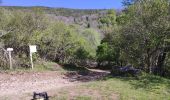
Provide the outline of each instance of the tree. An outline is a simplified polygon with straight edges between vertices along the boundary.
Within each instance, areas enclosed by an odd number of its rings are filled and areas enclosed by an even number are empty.
[[[144,66],[144,68],[148,70],[148,72],[152,73],[153,70],[154,72],[153,68],[156,69],[162,70],[163,62],[165,61],[166,53],[164,53],[164,49],[165,50],[163,47],[164,43],[164,39],[166,39],[169,33],[169,28],[170,30],[168,17],[169,15],[169,10],[168,12],[169,7],[169,3],[165,0],[156,0],[152,1],[148,0],[144,0],[144,1],[137,2],[136,4],[129,6],[128,10],[128,14],[130,22],[126,24],[122,30],[122,36],[126,42],[126,44],[130,47],[124,47],[125,52],[126,50],[127,57],[133,61],[135,61],[134,59],[138,58],[138,65],[143,66]],[[163,72],[159,73],[160,74]]]
[[[106,24],[108,26],[117,24],[116,23],[116,14],[115,10],[108,10],[107,15],[106,16],[99,19],[99,20],[102,24]]]
[[[144,70],[147,72],[154,73],[161,75],[163,74],[165,60],[167,56],[167,49],[165,48],[165,44],[164,40],[169,37],[170,28],[169,15],[169,2],[166,0],[138,0],[134,1],[130,1],[132,4],[128,6],[124,12],[116,18],[119,32],[114,30],[111,35],[112,36],[106,37],[106,39],[104,40],[113,40],[111,41],[105,41],[105,45],[101,45],[102,48],[107,48],[106,44],[112,45],[108,48],[114,47],[115,48],[119,48],[117,52],[119,56],[118,58],[121,63],[123,61],[124,65],[126,65],[131,64],[129,65],[135,66]],[[110,52],[109,50],[105,50],[108,52],[99,55],[104,55]],[[117,34],[118,38],[116,39],[114,34]],[[112,62],[115,61],[112,57]],[[118,66],[122,64],[118,63]],[[111,56],[114,56],[114,52],[113,55]]]

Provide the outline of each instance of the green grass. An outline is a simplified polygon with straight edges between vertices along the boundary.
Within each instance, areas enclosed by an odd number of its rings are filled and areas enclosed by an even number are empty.
[[[85,96],[78,96],[74,99],[77,100],[92,100],[91,97]]]
[[[123,100],[170,100],[170,84],[169,80],[168,80],[154,76],[149,76],[145,77],[141,78],[143,79],[137,80],[126,78],[111,78],[105,81],[98,82],[94,82],[86,86],[87,88],[98,89],[100,91],[101,91],[107,95],[112,94],[110,93],[114,92],[120,95],[120,99]],[[97,87],[101,87],[100,89]]]
[[[145,75],[147,76],[143,76],[138,79],[132,78],[116,78],[108,77],[103,80],[91,82],[84,85],[83,85],[69,89],[70,88],[65,89],[65,96],[63,97],[67,97],[69,98],[65,98],[68,99],[73,96],[72,95],[72,94],[69,93],[74,91],[78,95],[72,97],[74,98],[74,100],[98,100],[93,92],[94,92],[98,91],[96,95],[98,95],[98,97],[100,97],[101,100],[113,100],[112,95],[114,94],[118,97],[115,99],[124,100],[170,100],[170,80],[156,76],[150,75]],[[90,93],[88,95],[84,93],[85,91]],[[60,97],[61,93],[57,96]],[[87,90],[91,90],[90,92]]]
[[[46,62],[44,61],[40,63],[36,63],[34,69],[34,71],[65,71],[63,68],[56,63],[54,62]]]
[[[25,68],[23,67],[15,67],[14,69],[8,70],[10,69],[4,70],[0,70],[0,72],[6,73],[10,73],[8,74],[12,73],[16,73],[16,74],[21,72],[22,73],[27,72],[25,73],[34,72],[39,72],[54,71],[58,71],[58,73],[62,73],[60,74],[65,73],[66,73],[66,70],[60,66],[57,66],[57,63],[52,62],[48,62],[42,61],[44,62],[39,63],[41,62],[38,62],[34,64],[34,68],[33,69],[30,67]]]
[[[60,65],[54,62],[42,61],[37,61],[39,62],[34,62],[34,66],[33,70],[32,68],[28,66],[27,68],[25,67],[16,67],[10,70],[11,69],[6,69],[0,70],[0,72],[11,73],[26,72],[40,72],[53,71],[57,71],[59,73],[64,74],[62,73],[73,72],[84,72],[89,71],[85,68],[81,67],[77,67],[73,65]]]

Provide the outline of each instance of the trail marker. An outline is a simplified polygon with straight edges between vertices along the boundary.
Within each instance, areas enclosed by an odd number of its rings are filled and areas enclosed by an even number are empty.
[[[36,52],[37,52],[36,45],[29,45],[30,52],[30,56],[31,66],[32,70],[34,68],[33,65],[33,61],[32,54]]]
[[[12,60],[11,53],[13,50],[13,48],[7,48],[7,49],[9,56],[10,68],[11,69],[13,69],[12,64]]]

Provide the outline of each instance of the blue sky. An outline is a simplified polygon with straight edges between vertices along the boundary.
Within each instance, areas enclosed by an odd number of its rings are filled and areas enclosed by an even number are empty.
[[[104,9],[113,8],[118,9],[122,8],[122,3],[121,5],[122,0],[2,0],[2,5],[5,6],[40,6],[55,7],[73,8],[86,9]]]

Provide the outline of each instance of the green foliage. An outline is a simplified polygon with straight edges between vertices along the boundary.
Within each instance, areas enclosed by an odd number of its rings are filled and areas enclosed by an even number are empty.
[[[84,50],[86,49],[81,48],[76,51],[75,55],[77,58],[78,59],[83,59],[88,58],[89,55],[87,51]]]
[[[96,53],[95,54],[98,45],[100,45],[101,37],[101,35],[99,33],[92,29],[85,29],[82,33],[83,38],[84,36],[85,41],[87,41],[87,46],[86,44],[85,50],[86,48],[88,52],[89,51],[92,56],[95,57]]]
[[[115,65],[117,63],[116,60],[117,59],[119,59],[119,50],[106,43],[101,44],[98,48],[97,53],[97,57],[99,62],[104,61],[112,61]]]
[[[159,55],[161,55],[163,51],[164,40],[167,37],[169,28],[169,22],[168,18],[169,14],[168,10],[169,8],[169,4],[167,1],[163,0],[159,0],[151,1],[145,0],[130,6],[128,10],[128,16],[130,16],[130,22],[125,25],[122,30],[123,32],[122,36],[124,40],[125,44],[129,46],[127,49],[127,47],[125,48],[128,59],[131,59],[131,61],[134,61],[130,63],[134,64],[134,62],[138,64],[138,66],[142,66],[147,67],[150,71],[151,73],[151,67],[156,66],[159,62],[160,61],[156,62],[159,57]],[[162,48],[162,50],[160,49],[158,48]],[[136,62],[135,60],[136,58]]]
[[[117,66],[125,65],[129,65],[129,64],[135,67],[140,68],[146,71],[146,72],[155,73],[161,75],[165,74],[164,68],[165,69],[167,70],[164,65],[165,65],[169,49],[164,40],[168,39],[169,37],[170,22],[169,21],[169,2],[165,0],[145,0],[141,1],[135,0],[137,1],[129,1],[133,4],[128,5],[124,12],[117,16],[115,28],[111,33],[110,36],[106,36],[103,41],[103,42],[100,47],[99,45],[98,55],[98,59],[109,61],[112,59],[111,61],[112,63],[117,62]],[[116,56],[117,59],[115,59],[114,60],[115,54],[119,56]],[[110,59],[106,59],[107,54]],[[114,21],[116,20],[113,19],[109,19]],[[111,53],[110,51],[114,52],[116,53]],[[110,49],[112,50],[108,50],[108,48]],[[114,49],[116,48],[117,50]]]
[[[35,58],[39,57],[45,59],[54,61],[62,63],[72,63],[81,62],[83,59],[84,63],[87,59],[93,59],[95,58],[97,46],[100,44],[101,37],[99,33],[98,32],[94,30],[89,28],[87,29],[80,29],[80,26],[72,25],[67,25],[64,23],[60,21],[56,20],[51,20],[49,16],[44,13],[44,12],[45,11],[40,8],[35,7],[30,11],[23,12],[20,8],[16,8],[19,10],[9,10],[5,8],[0,8],[1,17],[0,18],[0,30],[4,30],[7,34],[3,35],[2,39],[4,44],[4,47],[9,47],[14,48],[14,55],[21,61],[17,61],[23,64],[29,61],[29,50],[28,46],[31,44],[34,44],[38,46],[38,53]],[[25,66],[26,66],[30,64],[25,64]],[[8,12],[8,14],[5,13]]]
[[[123,13],[121,15],[117,16],[116,21],[118,25],[123,25],[127,23],[128,23],[129,19],[127,14]]]
[[[107,15],[104,17],[100,18],[100,22],[103,24],[106,24],[107,26],[111,25],[115,25],[116,21],[116,14],[115,10],[108,10]]]

